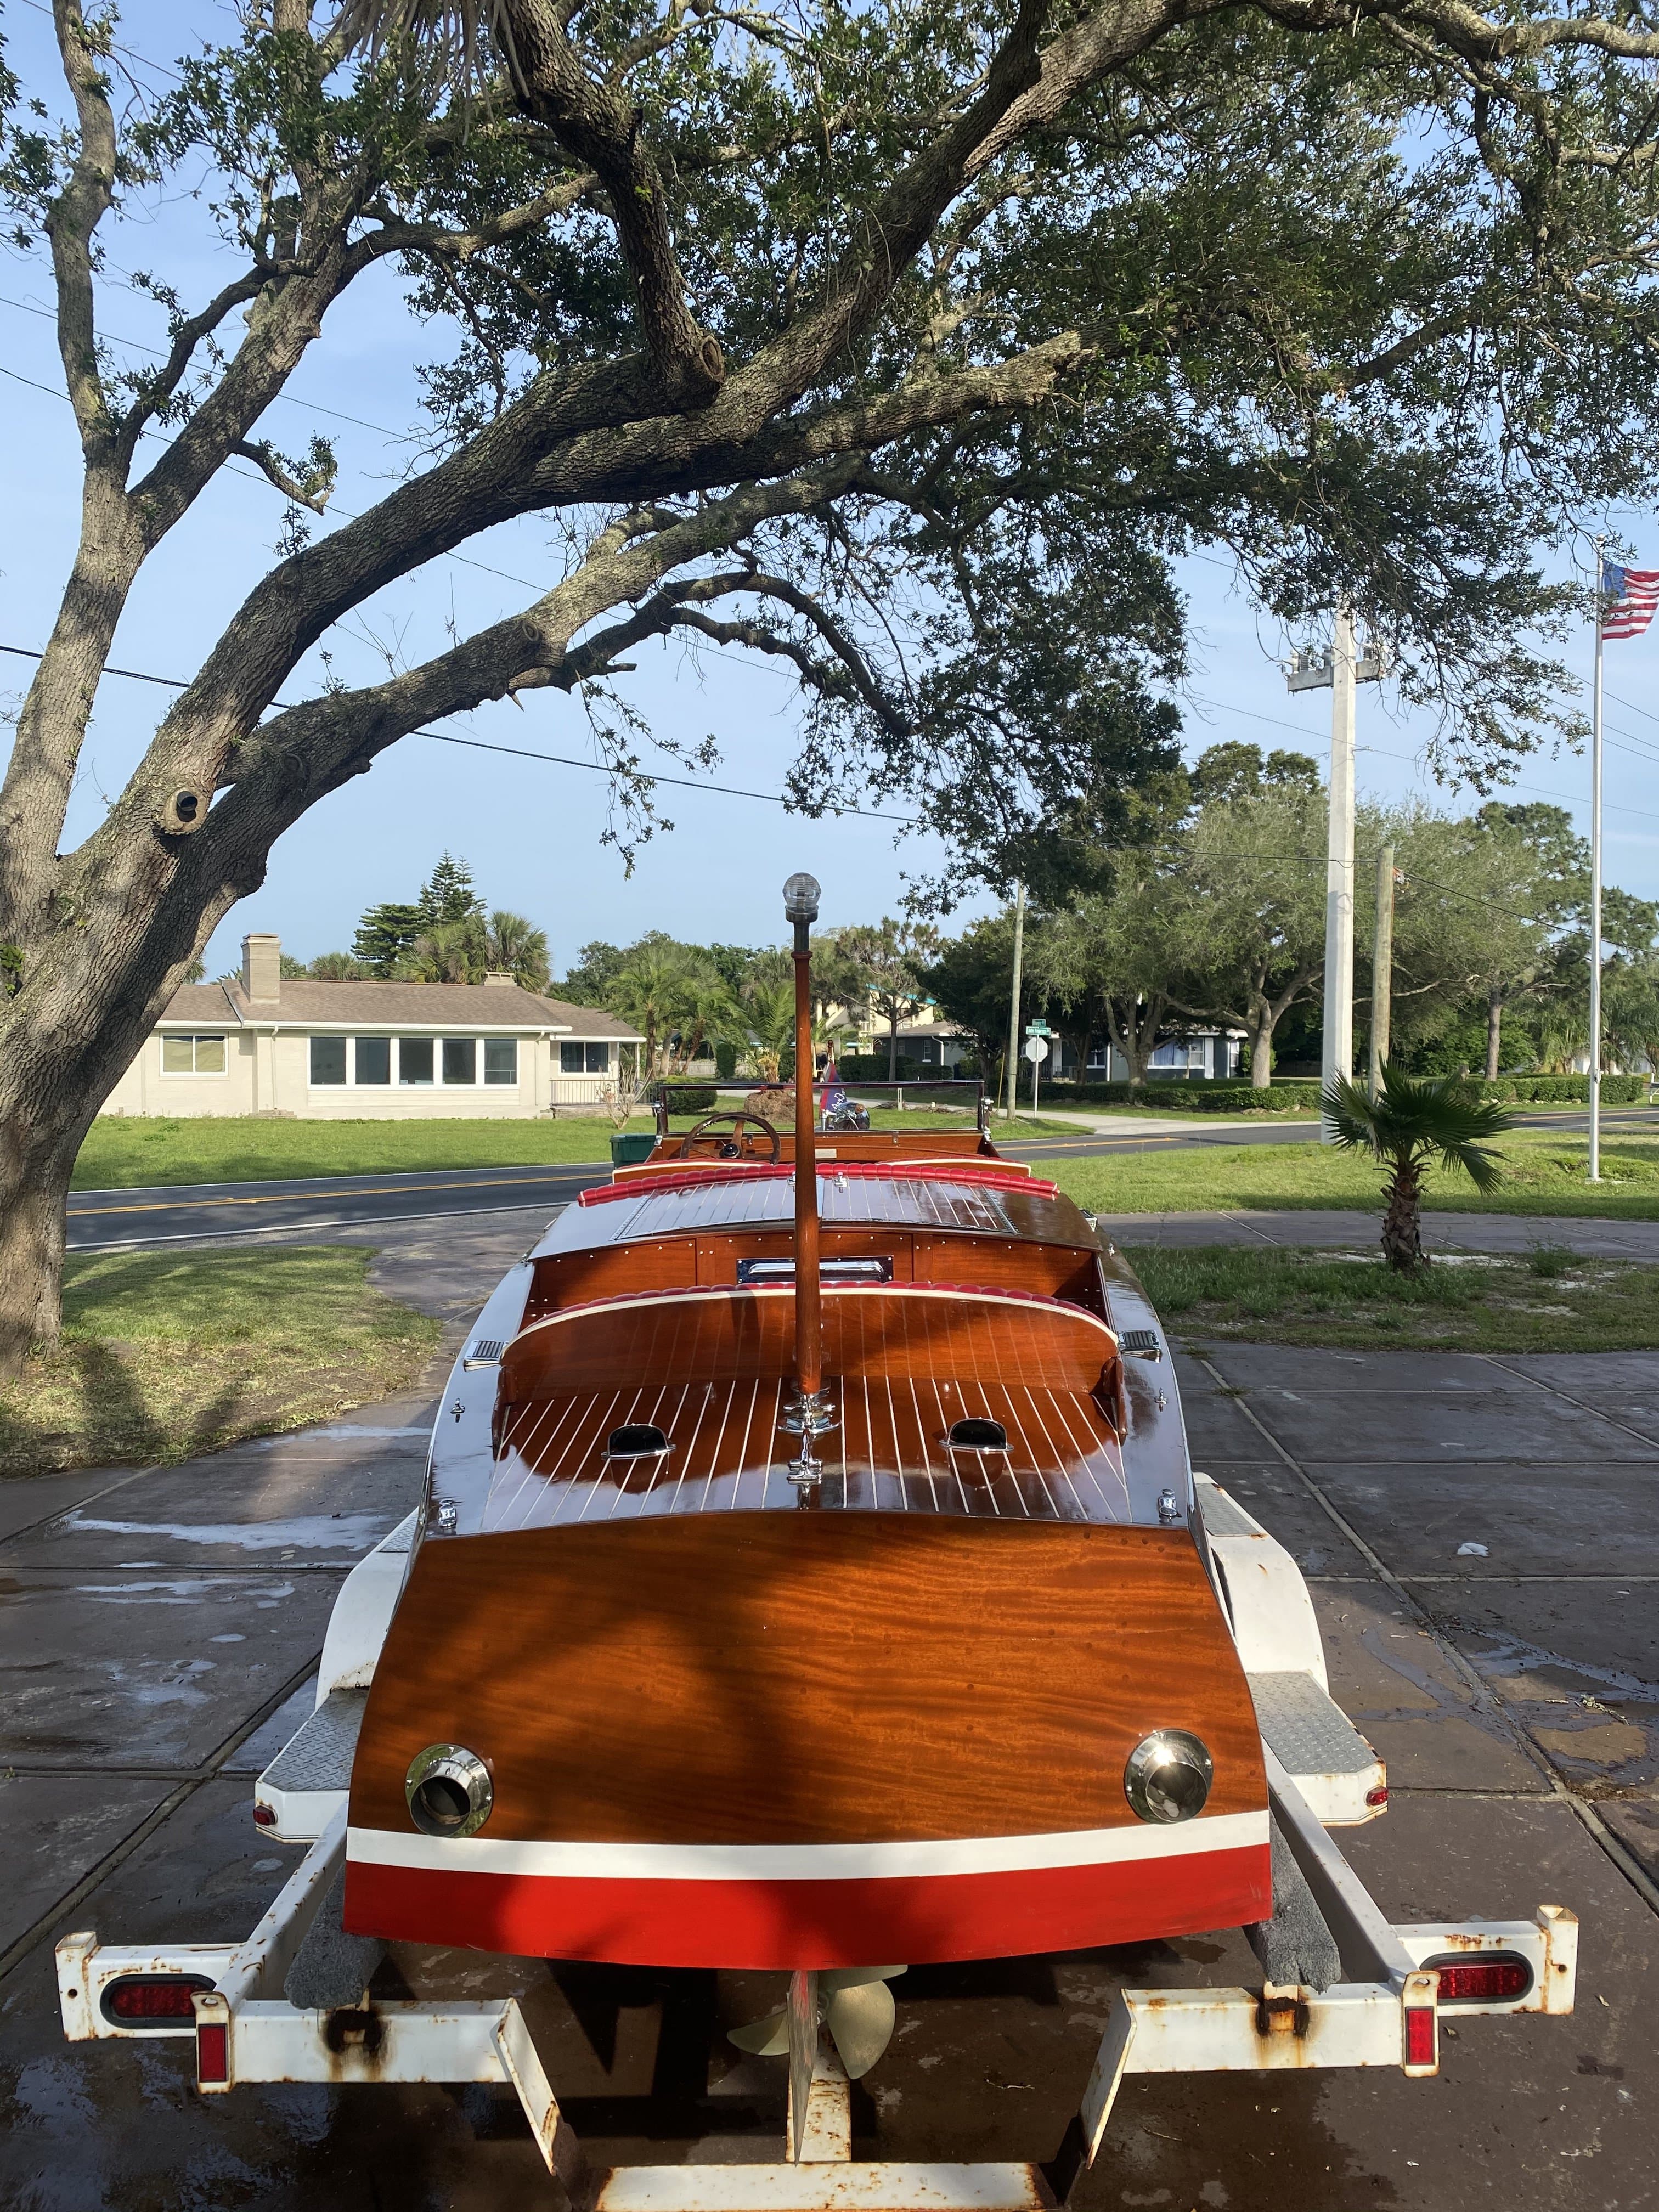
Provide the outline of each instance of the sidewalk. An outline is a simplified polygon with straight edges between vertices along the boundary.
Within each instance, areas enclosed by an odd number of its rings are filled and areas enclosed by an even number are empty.
[[[1273,1246],[1375,1249],[1380,1239],[1380,1212],[1358,1210],[1290,1210],[1147,1214],[1099,1214],[1099,1228],[1121,1245],[1194,1246],[1257,1243]],[[1659,1262],[1659,1223],[1428,1212],[1423,1217],[1423,1242],[1429,1251],[1522,1254],[1534,1245],[1559,1246],[1584,1255]]]
[[[1039,1118],[1044,1122],[1060,1122],[1098,1136],[1119,1138],[1154,1137],[1243,1129],[1281,1128],[1291,1133],[1302,1133],[1317,1127],[1317,1116],[1259,1114],[1226,1116],[1197,1111],[1165,1115],[1085,1111],[1052,1108],[1045,1099],[1041,1103]],[[998,1115],[994,1115],[991,1126],[994,1140],[1000,1128],[1017,1142],[1018,1125],[1011,1132]],[[1030,1118],[1024,1108],[1021,1117]]]

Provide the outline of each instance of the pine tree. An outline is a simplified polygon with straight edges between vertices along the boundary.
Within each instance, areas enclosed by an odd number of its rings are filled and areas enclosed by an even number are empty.
[[[417,909],[422,929],[461,921],[485,914],[484,905],[476,890],[471,868],[464,860],[457,860],[445,850],[421,895]]]
[[[353,953],[374,978],[390,980],[424,928],[421,908],[412,904],[386,902],[365,910],[354,939]]]

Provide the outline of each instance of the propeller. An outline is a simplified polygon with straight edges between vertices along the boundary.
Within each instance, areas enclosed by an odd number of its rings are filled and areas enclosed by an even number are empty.
[[[816,1978],[824,2019],[848,2079],[859,2080],[880,2059],[894,2032],[896,2003],[887,1983],[907,1970],[901,1965],[822,1971]],[[758,2055],[779,2057],[791,2049],[789,2013],[787,2007],[729,2033],[729,2040],[739,2049]]]

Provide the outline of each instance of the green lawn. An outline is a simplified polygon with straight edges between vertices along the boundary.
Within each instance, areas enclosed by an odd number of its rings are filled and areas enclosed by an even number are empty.
[[[372,1121],[307,1121],[249,1116],[183,1118],[102,1117],[94,1123],[76,1165],[74,1188],[98,1189],[501,1166],[608,1163],[611,1123],[601,1119]],[[872,1114],[872,1127],[915,1133],[975,1126],[971,1113],[887,1110]],[[1003,1133],[1017,1139],[1079,1134],[1072,1125],[1021,1116]],[[676,1115],[671,1121],[675,1133],[691,1128],[702,1116]],[[631,1132],[649,1131],[654,1125],[649,1115],[639,1115],[628,1124]]]
[[[1381,1176],[1376,1164],[1306,1139],[1283,1146],[1259,1145],[1056,1159],[1044,1168],[1085,1209],[1109,1214],[1363,1206],[1381,1212]],[[1585,1137],[1522,1130],[1500,1141],[1505,1179],[1498,1191],[1483,1196],[1463,1177],[1434,1174],[1426,1184],[1425,1205],[1430,1210],[1503,1212],[1541,1216],[1659,1219],[1659,1135],[1607,1134],[1602,1145],[1602,1183],[1585,1181]]]
[[[1440,1259],[1414,1276],[1398,1275],[1378,1258],[1304,1250],[1227,1247],[1177,1249],[1129,1246],[1125,1249],[1167,1326],[1191,1348],[1223,1340],[1363,1349],[1418,1347],[1468,1352],[1603,1351],[1659,1347],[1659,1267],[1578,1258],[1559,1248],[1540,1246],[1522,1259]]]
[[[64,1336],[53,1352],[30,1360],[20,1382],[0,1388],[0,1474],[14,1475],[109,1463],[176,1462],[252,1435],[289,1430],[410,1385],[420,1372],[441,1334],[438,1321],[395,1303],[368,1283],[371,1253],[345,1247],[231,1253],[114,1255],[70,1259],[66,1273]]]
[[[532,1165],[608,1161],[611,1123],[601,1119],[372,1121],[308,1121],[248,1117],[168,1118],[101,1117],[94,1123],[76,1164],[74,1183],[76,1188],[105,1188],[509,1165]],[[648,1129],[650,1117],[638,1117],[629,1127]]]

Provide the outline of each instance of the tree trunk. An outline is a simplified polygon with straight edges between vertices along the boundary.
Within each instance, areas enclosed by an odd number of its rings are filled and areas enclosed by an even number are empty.
[[[1257,1021],[1249,1036],[1250,1056],[1250,1082],[1252,1089],[1267,1090],[1271,1088],[1273,1020],[1270,1014]]]
[[[1488,1080],[1495,1080],[1499,1073],[1501,1046],[1501,1025],[1504,1002],[1501,993],[1494,989],[1488,996],[1486,1063],[1486,1076]]]
[[[896,1000],[890,1006],[890,1024],[889,1082],[893,1083],[896,1081],[896,1066],[898,1030],[898,1010]]]
[[[81,1133],[77,1127],[53,1159],[43,1164],[37,1152],[25,1163],[9,1146],[0,1174],[0,1374],[15,1375],[33,1346],[54,1344],[59,1334],[65,1232],[65,1201]]]
[[[1395,1161],[1386,1190],[1387,1203],[1381,1236],[1382,1249],[1389,1266],[1400,1272],[1413,1272],[1425,1263],[1420,1237],[1420,1176],[1415,1163],[1407,1158]]]

